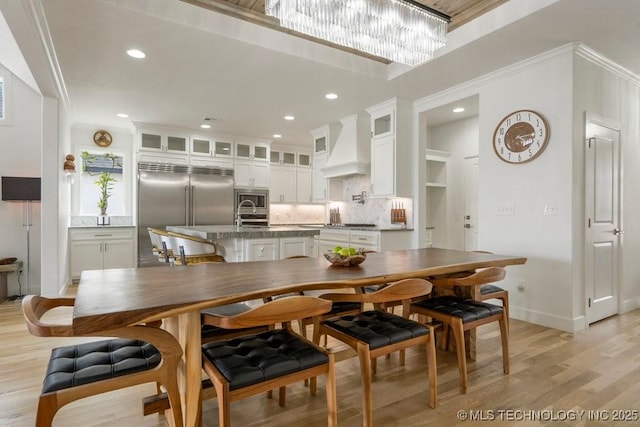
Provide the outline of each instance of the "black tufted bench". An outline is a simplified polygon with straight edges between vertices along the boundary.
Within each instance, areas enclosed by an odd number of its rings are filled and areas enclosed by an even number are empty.
[[[143,341],[128,339],[113,339],[57,348],[52,350],[49,362],[43,383],[42,393],[47,393],[104,380],[155,368],[161,362],[161,356],[158,350],[150,344]]]
[[[464,332],[491,322],[499,322],[501,335],[503,358],[503,370],[505,374],[509,373],[508,338],[507,321],[502,307],[484,302],[447,295],[415,302],[410,305],[410,312],[424,315],[441,322],[452,329],[455,341],[460,375],[460,393],[466,393],[467,385],[466,353]]]
[[[302,370],[328,363],[328,356],[315,347],[302,341],[287,331],[283,330],[272,330],[263,333],[204,344],[202,348],[203,356],[213,364],[228,381],[230,390],[233,390],[262,382]]]

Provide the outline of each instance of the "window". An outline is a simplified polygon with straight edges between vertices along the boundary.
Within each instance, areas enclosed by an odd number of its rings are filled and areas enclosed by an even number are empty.
[[[5,105],[4,84],[4,79],[1,75],[0,78],[0,120],[4,120],[5,118]]]
[[[126,192],[125,181],[123,173],[123,156],[111,153],[81,151],[81,173],[79,179],[80,183],[80,215],[97,215],[101,214],[99,206],[101,202],[106,204],[106,215],[125,215],[125,196]],[[105,176],[114,180],[108,185],[107,198],[103,197],[101,189],[97,183],[100,179],[105,179]]]

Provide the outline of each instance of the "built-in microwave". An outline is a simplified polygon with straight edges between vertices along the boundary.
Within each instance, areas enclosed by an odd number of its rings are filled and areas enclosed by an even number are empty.
[[[268,225],[269,221],[269,191],[267,190],[236,188],[234,191],[235,195],[234,216],[240,215],[243,224],[264,225]]]

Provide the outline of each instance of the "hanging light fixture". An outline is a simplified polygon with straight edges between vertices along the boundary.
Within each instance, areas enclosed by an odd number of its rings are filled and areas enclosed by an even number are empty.
[[[432,58],[435,50],[445,45],[449,17],[411,0],[266,0],[266,14],[279,19],[281,26],[318,38],[411,66],[415,66]]]

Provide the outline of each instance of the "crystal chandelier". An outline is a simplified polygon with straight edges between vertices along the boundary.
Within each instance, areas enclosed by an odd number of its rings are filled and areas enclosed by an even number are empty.
[[[434,51],[445,45],[447,28],[449,18],[413,1],[391,0],[266,0],[266,14],[279,19],[281,26],[318,38],[411,66],[415,66],[432,58]]]

